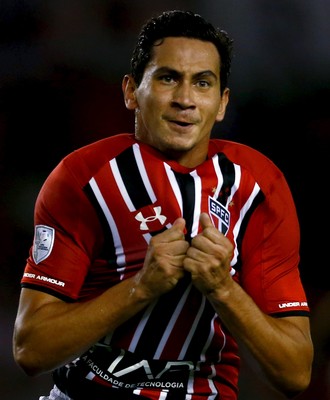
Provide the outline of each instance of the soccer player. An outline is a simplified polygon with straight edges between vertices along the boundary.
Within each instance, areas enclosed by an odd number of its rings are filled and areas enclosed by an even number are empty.
[[[290,397],[300,393],[309,385],[313,353],[309,322],[309,308],[299,274],[299,225],[292,196],[284,176],[271,160],[250,147],[234,142],[211,138],[212,127],[223,120],[229,99],[228,79],[230,74],[233,44],[227,33],[211,25],[199,15],[186,11],[167,11],[143,25],[131,61],[131,72],[123,77],[122,87],[126,107],[135,113],[135,133],[121,133],[83,147],[66,156],[47,178],[36,201],[34,238],[21,283],[22,289],[13,338],[15,360],[30,376],[53,371],[54,386],[49,395],[40,399],[132,399],[136,398],[176,400],[237,399],[240,363],[238,343],[247,348],[276,390]]]

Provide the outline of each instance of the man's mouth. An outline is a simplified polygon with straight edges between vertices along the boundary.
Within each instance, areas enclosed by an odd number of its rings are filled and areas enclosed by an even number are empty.
[[[178,121],[171,121],[171,122],[184,127],[187,126],[191,125],[191,124],[190,122]]]

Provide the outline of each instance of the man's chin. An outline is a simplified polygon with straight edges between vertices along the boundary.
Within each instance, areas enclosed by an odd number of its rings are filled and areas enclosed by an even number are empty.
[[[187,152],[191,150],[196,144],[193,138],[188,136],[189,135],[183,135],[181,136],[169,139],[166,144],[167,148],[177,152]]]
[[[189,153],[193,147],[194,146],[188,146],[186,143],[185,145],[181,144],[172,144],[171,146],[167,146],[167,147],[161,150],[168,158],[178,160],[180,159]]]

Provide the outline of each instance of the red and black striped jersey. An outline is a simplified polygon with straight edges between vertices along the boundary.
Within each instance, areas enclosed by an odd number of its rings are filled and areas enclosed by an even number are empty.
[[[281,171],[266,157],[250,147],[233,142],[216,139],[210,141],[208,158],[196,168],[185,168],[151,147],[136,140],[132,134],[120,134],[102,140],[77,150],[65,157],[49,176],[40,191],[35,208],[35,236],[22,280],[22,286],[44,291],[67,301],[82,301],[93,298],[108,288],[133,275],[142,267],[147,247],[151,237],[170,227],[177,218],[183,216],[186,221],[186,239],[191,240],[199,231],[199,214],[207,211],[216,227],[232,241],[235,249],[231,264],[231,274],[264,312],[273,316],[308,315],[309,309],[299,275],[299,225],[291,192]],[[106,392],[115,388],[152,399],[235,399],[237,395],[239,360],[236,343],[204,296],[192,284],[187,274],[172,291],[164,295],[102,340],[79,359],[55,372],[55,381],[62,390],[70,395],[92,389],[94,394],[96,382]]]

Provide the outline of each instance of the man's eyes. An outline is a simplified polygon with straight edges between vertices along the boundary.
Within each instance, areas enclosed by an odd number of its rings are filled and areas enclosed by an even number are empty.
[[[175,77],[172,75],[163,75],[158,77],[158,80],[163,82],[166,83],[172,83],[178,81],[179,78]],[[207,80],[203,79],[199,79],[195,81],[194,84],[195,85],[202,88],[206,88],[211,86],[211,82]]]
[[[161,75],[163,76],[159,76],[158,80],[159,78],[159,80],[164,82],[166,83],[170,83],[176,80],[175,79],[172,75]]]
[[[197,86],[205,88],[209,87],[211,85],[209,81],[204,80],[200,80],[196,82]]]

